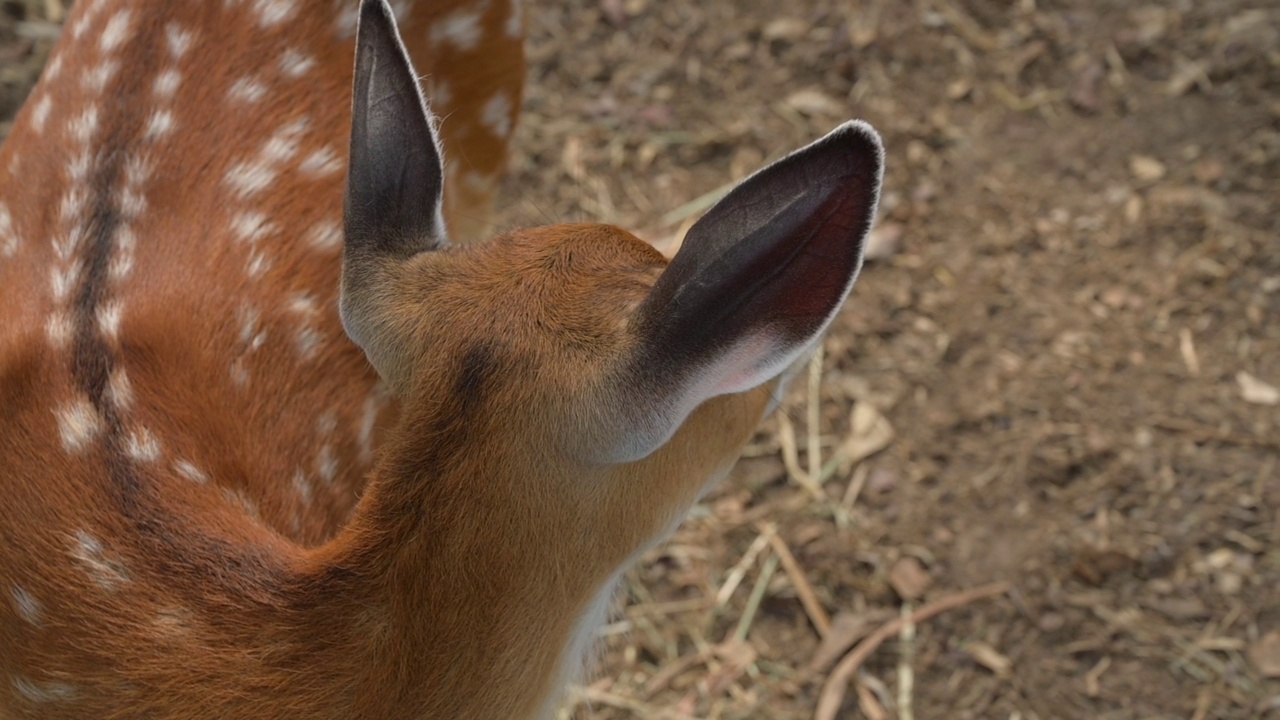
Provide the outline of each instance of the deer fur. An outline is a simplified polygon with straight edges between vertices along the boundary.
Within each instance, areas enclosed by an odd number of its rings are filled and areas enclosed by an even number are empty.
[[[450,241],[459,187],[445,162],[473,129],[436,127],[388,2],[360,3],[352,95],[311,96],[353,75],[335,70],[314,50],[280,62],[316,77],[292,94],[269,94],[256,101],[286,115],[252,136],[219,127],[208,88],[249,92],[224,78],[197,90],[202,114],[145,115],[129,102],[161,82],[134,65],[199,51],[236,73],[262,66],[223,24],[242,21],[312,36],[339,30],[325,57],[342,51],[340,14],[308,16],[287,0],[131,7],[111,0],[78,2],[59,50],[67,75],[46,74],[33,102],[69,103],[91,61],[119,62],[120,103],[106,95],[59,131],[29,103],[0,159],[32,174],[24,185],[13,172],[0,183],[0,231],[23,241],[0,265],[5,311],[0,333],[0,489],[8,504],[0,534],[0,718],[548,718],[575,677],[621,571],[668,534],[707,487],[727,473],[776,395],[786,370],[812,350],[851,290],[877,203],[884,159],[871,127],[852,121],[746,179],[693,227],[671,262],[633,235],[609,224],[577,224],[518,230],[469,244]],[[334,141],[338,109],[350,118],[345,199],[333,181],[307,184],[305,143]],[[482,29],[452,40],[475,51],[512,23],[494,2],[453,3]],[[342,257],[306,245],[306,231],[342,203]],[[466,29],[455,15],[400,3],[406,22]],[[312,108],[301,128],[281,108],[294,99]],[[272,252],[269,268],[255,274],[254,252]],[[308,355],[308,330],[330,339]],[[268,174],[276,184],[252,190]]]

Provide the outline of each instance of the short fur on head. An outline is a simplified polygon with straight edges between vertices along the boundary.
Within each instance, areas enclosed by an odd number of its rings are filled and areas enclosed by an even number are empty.
[[[879,136],[865,123],[852,121],[748,177],[695,224],[671,263],[632,234],[605,224],[564,225],[516,231],[465,248],[448,245],[439,218],[443,170],[437,139],[415,88],[415,74],[395,39],[390,16],[379,2],[362,16],[348,191],[343,299],[344,324],[404,403],[404,413],[366,507],[398,498],[377,517],[420,517],[427,507],[434,522],[401,524],[400,538],[422,532],[450,538],[449,527],[471,527],[479,539],[462,542],[469,567],[481,568],[493,587],[488,606],[499,609],[508,597],[523,596],[549,622],[521,660],[557,669],[538,680],[538,717],[548,714],[563,682],[578,669],[591,630],[620,571],[643,550],[667,535],[705,488],[730,468],[761,418],[788,366],[812,350],[844,302],[861,268],[865,238],[874,220],[884,166]],[[417,555],[411,564],[454,561]]]

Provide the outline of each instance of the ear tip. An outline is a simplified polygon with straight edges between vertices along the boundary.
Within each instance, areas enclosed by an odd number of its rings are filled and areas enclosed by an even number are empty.
[[[871,124],[859,119],[853,119],[845,122],[834,129],[825,138],[833,143],[848,144],[851,150],[861,155],[870,157],[877,169],[877,173],[882,175],[885,162],[885,150],[881,136]]]
[[[372,28],[376,27],[380,28],[394,27],[394,12],[387,0],[362,0],[360,11],[359,25],[360,29]]]

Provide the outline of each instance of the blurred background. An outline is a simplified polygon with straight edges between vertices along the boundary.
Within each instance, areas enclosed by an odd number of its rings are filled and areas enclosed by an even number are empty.
[[[822,697],[840,718],[1186,718],[1280,718],[1280,10],[1270,1],[975,0],[570,0],[529,5],[529,86],[498,225],[594,220],[620,223],[670,251],[687,225],[737,179],[852,116],[868,119],[883,133],[889,153],[883,211],[861,279],[811,373],[798,377],[782,413],[768,420],[730,479],[712,492],[674,536],[629,574],[592,683],[578,690],[564,718],[814,718]],[[0,133],[23,101],[57,35],[68,0],[3,0],[0,14]]]

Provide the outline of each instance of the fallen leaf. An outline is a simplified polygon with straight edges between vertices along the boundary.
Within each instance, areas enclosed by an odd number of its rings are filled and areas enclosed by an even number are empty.
[[[827,115],[836,116],[848,114],[844,104],[819,90],[812,88],[797,91],[788,96],[785,101],[786,105],[799,113],[810,116],[819,115]]]
[[[767,24],[763,30],[763,37],[768,41],[780,40],[788,42],[795,42],[803,38],[809,31],[810,25],[807,21],[797,18],[779,18]]]
[[[1273,630],[1250,645],[1246,652],[1248,658],[1263,676],[1271,678],[1280,678],[1280,630]]]
[[[1242,399],[1249,403],[1254,404],[1274,406],[1280,404],[1280,389],[1244,371],[1239,371],[1236,376],[1240,388]]]
[[[888,221],[880,223],[872,229],[868,235],[864,252],[865,258],[869,260],[878,260],[888,258],[896,254],[899,242],[904,232],[904,226],[900,223]]]
[[[858,402],[854,406],[851,416],[851,431],[849,435],[836,450],[836,455],[840,457],[842,466],[851,466],[885,449],[892,441],[895,436],[894,430],[887,420],[874,406],[867,402]]]
[[[1115,549],[1101,549],[1085,547],[1077,551],[1071,570],[1075,576],[1088,583],[1095,586],[1100,586],[1112,575],[1129,573],[1136,565],[1136,561],[1127,554]]]
[[[1211,84],[1208,76],[1209,66],[1207,62],[1192,61],[1180,57],[1175,59],[1173,70],[1167,84],[1166,90],[1167,94],[1176,97],[1186,94],[1193,88],[1197,87],[1203,90],[1209,90]]]
[[[875,23],[864,18],[859,18],[850,24],[849,29],[849,38],[851,43],[856,49],[860,50],[864,49],[873,43],[878,37],[878,30]]]
[[[921,599],[930,586],[932,579],[929,573],[922,563],[915,557],[907,556],[899,559],[895,562],[890,570],[888,578],[889,583],[901,599],[911,601]]]

